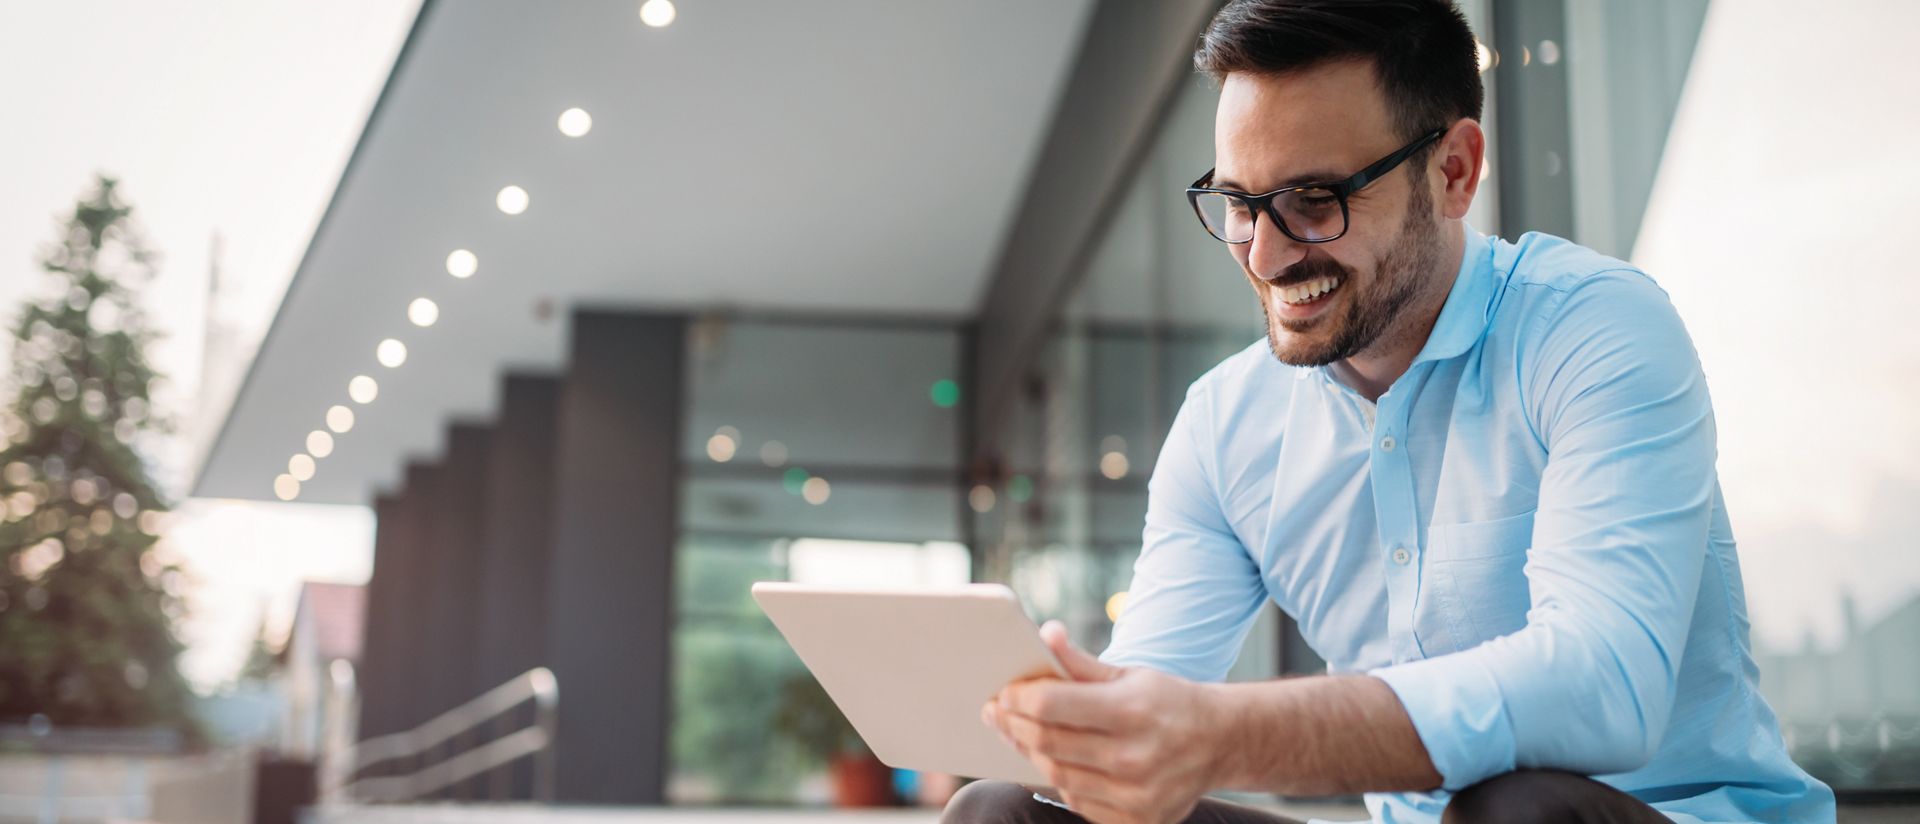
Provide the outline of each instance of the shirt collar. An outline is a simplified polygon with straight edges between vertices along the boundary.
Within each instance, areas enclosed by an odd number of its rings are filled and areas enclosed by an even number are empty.
[[[1492,263],[1492,248],[1488,238],[1463,221],[1464,249],[1460,266],[1447,299],[1424,346],[1412,363],[1451,358],[1465,353],[1482,338],[1493,313],[1493,300],[1498,291]]]

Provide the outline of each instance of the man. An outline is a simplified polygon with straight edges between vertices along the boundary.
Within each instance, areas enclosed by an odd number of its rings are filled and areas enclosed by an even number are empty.
[[[1240,262],[1267,317],[1268,340],[1225,361],[1191,387],[1151,478],[1144,546],[1112,644],[1098,660],[1070,646],[1058,624],[1042,631],[1073,677],[1013,683],[983,707],[983,716],[1050,778],[1055,805],[1004,781],[969,784],[948,807],[945,820],[1279,821],[1271,814],[1200,797],[1215,788],[1313,795],[1363,792],[1374,821],[1833,821],[1833,793],[1789,761],[1774,715],[1758,693],[1734,541],[1715,475],[1715,427],[1705,381],[1689,338],[1663,291],[1633,266],[1552,237],[1486,238],[1462,223],[1480,183],[1485,143],[1475,42],[1462,16],[1444,0],[1236,0],[1221,11],[1204,35],[1195,63],[1220,81],[1215,169],[1188,191],[1200,221]],[[1268,597],[1294,617],[1331,674],[1258,683],[1220,684],[1256,612]]]

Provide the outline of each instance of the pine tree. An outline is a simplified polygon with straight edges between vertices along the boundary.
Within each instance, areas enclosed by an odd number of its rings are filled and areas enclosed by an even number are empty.
[[[25,303],[13,327],[13,364],[0,389],[14,395],[0,410],[0,578],[0,722],[18,722],[41,714],[58,726],[171,727],[190,733],[188,687],[175,666],[181,647],[170,626],[182,605],[162,582],[173,570],[154,555],[160,515],[167,507],[134,444],[144,432],[165,432],[148,395],[158,376],[143,353],[155,337],[129,289],[151,279],[155,261],[129,220],[131,210],[116,193],[114,180],[102,176],[66,222],[61,238],[47,247],[40,263],[50,282],[45,298]]]

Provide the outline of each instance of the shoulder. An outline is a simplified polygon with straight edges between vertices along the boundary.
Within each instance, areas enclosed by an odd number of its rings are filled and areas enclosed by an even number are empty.
[[[1500,252],[1511,255],[1499,314],[1520,385],[1522,402],[1537,433],[1551,433],[1561,411],[1585,398],[1624,393],[1614,400],[1624,404],[1640,397],[1649,401],[1685,390],[1705,390],[1697,352],[1680,316],[1664,290],[1641,268],[1550,235],[1529,234]]]
[[[1197,405],[1209,413],[1217,431],[1244,417],[1244,411],[1253,408],[1273,408],[1270,404],[1289,398],[1296,379],[1306,370],[1282,363],[1274,356],[1266,338],[1263,336],[1214,366],[1192,383],[1187,392],[1187,405]]]
[[[1684,328],[1666,293],[1652,277],[1638,266],[1551,235],[1530,232],[1512,243],[1496,240],[1495,265],[1504,282],[1496,334],[1504,331],[1524,356],[1528,353],[1572,352],[1582,340],[1628,333],[1653,333],[1671,344],[1673,334],[1685,339]]]
[[[1214,475],[1224,490],[1232,488],[1253,467],[1271,463],[1271,455],[1279,448],[1294,390],[1301,384],[1296,377],[1310,371],[1285,364],[1274,356],[1264,335],[1216,365],[1191,384],[1170,436],[1183,442],[1171,447],[1195,452],[1198,464]]]

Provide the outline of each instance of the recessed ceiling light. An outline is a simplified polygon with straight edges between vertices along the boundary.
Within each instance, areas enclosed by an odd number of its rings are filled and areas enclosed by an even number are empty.
[[[333,432],[343,434],[351,430],[355,422],[355,416],[351,409],[341,404],[330,407],[326,415],[326,424]]]
[[[324,458],[331,454],[334,448],[334,440],[331,434],[323,430],[314,430],[306,437],[306,445],[309,453],[316,458]]]
[[[558,120],[558,128],[565,135],[569,137],[582,137],[592,129],[592,119],[589,113],[583,109],[576,107],[568,109],[561,113]]]
[[[297,497],[300,491],[300,482],[289,474],[282,474],[276,477],[273,486],[276,496],[283,501],[292,501]]]
[[[304,453],[298,453],[291,457],[288,464],[288,473],[297,480],[303,482],[312,478],[316,470],[316,464],[312,457]]]
[[[409,304],[407,312],[409,320],[418,327],[430,327],[436,322],[439,316],[439,310],[435,302],[427,298],[422,297],[414,300]]]
[[[471,277],[477,270],[477,256],[471,251],[464,249],[456,249],[447,256],[446,263],[446,270],[451,276],[462,279]]]
[[[500,189],[496,197],[496,204],[500,211],[508,215],[518,215],[524,212],[529,206],[530,198],[526,190],[516,185],[510,185]]]
[[[354,402],[361,404],[367,404],[376,399],[378,392],[378,385],[374,378],[364,375],[360,375],[353,378],[349,384],[349,395]]]
[[[650,27],[661,28],[671,24],[677,16],[677,12],[671,0],[647,0],[641,6],[639,12],[641,20]]]
[[[396,339],[389,338],[381,341],[378,345],[376,351],[377,360],[384,366],[391,368],[397,368],[405,363],[407,356],[407,349],[404,343]]]

